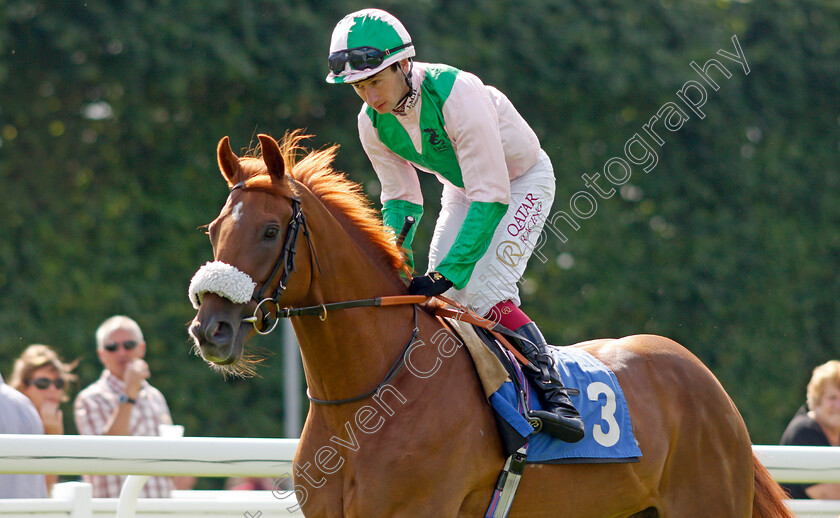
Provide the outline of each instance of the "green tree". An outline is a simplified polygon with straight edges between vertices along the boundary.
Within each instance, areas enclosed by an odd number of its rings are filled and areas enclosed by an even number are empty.
[[[667,102],[680,103],[675,92],[699,75],[689,65],[719,58],[733,75],[708,93],[703,120],[693,114],[679,131],[664,132],[657,165],[647,174],[637,165],[611,198],[596,198],[598,209],[575,230],[558,222],[566,242],[551,232],[529,269],[523,290],[525,306],[557,344],[643,332],[663,334],[684,343],[715,372],[740,408],[757,443],[774,443],[802,399],[811,367],[837,355],[840,249],[838,109],[840,14],[833,2],[640,2],[470,1],[385,2],[382,6],[404,20],[423,61],[442,61],[471,72],[505,92],[535,129],[555,165],[558,187],[553,213],[568,211],[571,197],[587,188],[580,175],[601,172],[610,158],[623,156],[625,143]],[[104,318],[120,312],[138,319],[147,336],[154,383],[167,395],[176,421],[186,425],[188,434],[215,436],[279,436],[282,413],[280,343],[276,335],[255,340],[270,357],[257,380],[223,380],[192,354],[185,327],[194,314],[185,294],[191,276],[212,254],[201,227],[217,215],[227,193],[215,165],[215,145],[228,134],[236,150],[253,146],[258,132],[280,136],[288,129],[307,128],[314,148],[335,142],[342,146],[336,165],[365,186],[378,204],[377,183],[357,139],[355,117],[361,103],[349,88],[324,83],[329,36],[336,21],[363,3],[290,1],[66,2],[11,0],[0,6],[0,343],[0,370],[8,375],[12,361],[29,342],[51,343],[68,359],[80,358],[81,384],[95,380],[100,368],[94,353],[93,331]],[[749,75],[716,51],[733,51],[732,35],[737,36],[750,67]],[[424,257],[434,221],[427,216],[417,234],[418,256]],[[428,213],[435,213],[436,181],[424,174]]]

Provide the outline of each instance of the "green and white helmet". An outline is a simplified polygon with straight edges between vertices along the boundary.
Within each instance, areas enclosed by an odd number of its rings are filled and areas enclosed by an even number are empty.
[[[398,61],[415,56],[415,51],[409,35],[400,21],[388,12],[378,9],[364,9],[345,16],[335,27],[331,40],[329,62],[330,72],[326,78],[328,83],[353,83],[372,76]]]

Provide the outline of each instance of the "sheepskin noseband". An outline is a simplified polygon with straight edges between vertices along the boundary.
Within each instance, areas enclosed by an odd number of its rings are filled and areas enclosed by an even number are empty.
[[[249,275],[226,263],[219,261],[208,262],[197,271],[190,283],[188,292],[190,300],[194,308],[198,310],[205,293],[215,293],[237,304],[245,303],[251,299],[256,285]]]

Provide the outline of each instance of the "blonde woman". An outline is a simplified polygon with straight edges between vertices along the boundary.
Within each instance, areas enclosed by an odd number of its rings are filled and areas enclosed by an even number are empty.
[[[788,425],[781,439],[781,445],[840,446],[840,360],[831,360],[815,368],[807,387],[807,404],[802,406]],[[823,483],[810,485],[802,484],[789,484],[783,485],[793,499],[840,499],[840,484]]]
[[[68,384],[77,378],[71,372],[76,363],[66,364],[62,362],[56,352],[49,346],[40,344],[34,344],[27,347],[21,355],[15,362],[9,385],[21,392],[31,400],[40,415],[45,433],[59,435],[64,434],[63,415],[60,404],[69,400],[66,391]],[[46,475],[47,485],[50,489],[57,479],[57,475]]]

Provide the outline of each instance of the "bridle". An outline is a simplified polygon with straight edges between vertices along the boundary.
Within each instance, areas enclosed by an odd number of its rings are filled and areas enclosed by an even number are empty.
[[[320,268],[302,208],[299,196],[290,196],[292,204],[292,216],[288,224],[280,255],[270,275],[251,298],[258,303],[252,316],[244,318],[242,322],[251,322],[258,334],[265,335],[271,333],[276,327],[280,319],[308,315],[318,315],[322,321],[326,319],[327,311],[357,307],[391,306],[413,304],[414,326],[410,338],[383,380],[374,389],[358,396],[336,400],[324,400],[313,397],[307,389],[307,396],[313,403],[323,405],[340,405],[365,399],[375,394],[403,368],[406,356],[419,335],[417,308],[416,304],[427,300],[426,296],[401,296],[381,297],[324,304],[308,307],[280,309],[279,300],[285,291],[292,272],[296,271],[295,262],[297,244],[301,231],[306,239],[313,259],[313,267]],[[279,274],[279,279],[271,296],[264,295]],[[275,304],[275,310],[272,323],[272,313],[262,307],[267,304]],[[244,181],[233,186],[230,191],[245,187]]]
[[[286,289],[289,278],[296,269],[295,261],[298,239],[302,230],[308,244],[313,261],[313,267],[317,267],[320,273],[320,268],[303,211],[301,209],[301,199],[297,196],[290,196],[292,204],[292,216],[288,224],[280,255],[270,275],[252,298],[257,304],[251,317],[247,317],[242,321],[252,323],[257,333],[263,335],[271,333],[277,326],[281,312],[279,301]],[[265,296],[265,291],[279,274],[280,278],[271,296]],[[272,322],[271,312],[262,308],[265,303],[273,303],[276,307],[275,315]],[[246,182],[242,181],[233,186],[230,190],[232,192],[239,188],[244,188]]]
[[[363,394],[346,399],[326,400],[313,397],[307,388],[307,396],[313,403],[321,405],[340,405],[359,401],[370,397],[375,394],[399,372],[405,364],[406,356],[419,335],[417,304],[424,302],[429,298],[423,295],[401,295],[371,298],[329,303],[305,307],[280,309],[279,300],[286,289],[292,271],[296,271],[295,263],[296,249],[301,230],[308,243],[314,267],[321,271],[302,208],[299,196],[290,196],[292,203],[292,216],[289,222],[279,258],[268,278],[251,298],[258,303],[252,316],[244,318],[243,322],[251,322],[258,334],[267,335],[275,329],[280,319],[309,315],[318,315],[321,321],[327,320],[327,311],[363,307],[373,307],[403,305],[413,305],[414,326],[410,338],[382,381],[371,390]],[[438,314],[457,318],[493,330],[484,319],[476,319],[468,310],[441,295],[436,297],[451,305],[460,308],[460,312],[449,310],[438,310]],[[279,274],[280,277],[271,297],[265,296],[265,291]],[[406,224],[397,241],[400,246],[414,220]],[[262,308],[265,303],[273,303],[275,307],[274,319],[271,323],[272,313]],[[238,183],[231,188],[231,192],[246,185],[244,181]],[[494,334],[504,342],[508,348],[513,349],[495,330]]]
[[[251,299],[258,303],[252,316],[244,318],[243,322],[252,323],[256,332],[262,335],[267,335],[275,329],[280,318],[289,318],[298,316],[317,315],[324,322],[328,311],[360,307],[388,306],[421,303],[426,301],[428,297],[422,296],[389,296],[330,303],[298,308],[280,308],[279,301],[286,289],[292,271],[296,271],[295,262],[297,242],[301,231],[307,240],[314,265],[321,272],[320,266],[301,205],[299,196],[289,196],[292,203],[292,216],[288,225],[280,256],[271,273]],[[265,297],[264,292],[273,282],[280,272],[280,278],[271,297]],[[271,312],[262,308],[265,303],[273,303],[275,307],[274,321],[271,322]],[[410,226],[403,229],[397,245],[400,246]],[[230,191],[245,187],[245,180],[231,187]],[[294,187],[294,180],[289,179]]]

